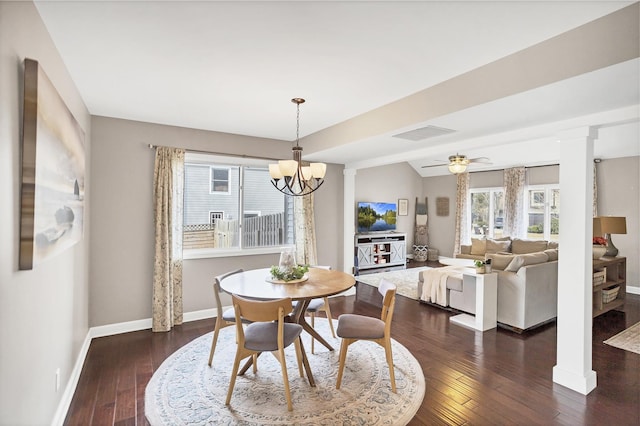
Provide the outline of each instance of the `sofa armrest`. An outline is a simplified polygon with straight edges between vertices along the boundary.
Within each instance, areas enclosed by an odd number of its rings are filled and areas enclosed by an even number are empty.
[[[558,261],[554,261],[521,267],[516,273],[502,271],[498,271],[498,321],[523,330],[557,317]]]

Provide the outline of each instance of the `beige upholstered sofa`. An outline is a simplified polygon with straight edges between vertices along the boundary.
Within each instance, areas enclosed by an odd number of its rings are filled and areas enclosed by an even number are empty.
[[[497,273],[498,284],[497,319],[500,324],[519,332],[553,320],[557,316],[558,248],[547,249],[548,243],[544,241],[545,248],[539,251],[528,253],[485,253],[486,259],[491,258],[493,272]],[[475,284],[473,280],[464,282],[451,277],[447,279],[447,306],[468,313],[475,314]],[[525,250],[525,245],[532,249],[536,246],[524,240],[514,240],[516,251]],[[424,281],[422,272],[419,274],[418,295],[421,296]],[[543,242],[535,241],[541,249]]]
[[[558,248],[557,243],[552,241],[540,240],[511,239],[510,237],[506,237],[499,239],[476,239],[472,238],[472,245],[461,245],[461,253],[454,256],[457,258],[480,260],[484,260],[486,254],[503,253],[524,254],[545,251],[543,250]]]

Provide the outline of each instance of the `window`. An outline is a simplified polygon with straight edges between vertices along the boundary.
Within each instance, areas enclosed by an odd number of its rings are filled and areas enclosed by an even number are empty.
[[[275,247],[278,251],[284,245],[293,244],[293,201],[271,186],[267,161],[255,159],[224,157],[205,154],[187,153],[185,157],[184,224],[183,249],[187,252],[198,249],[198,255],[206,253],[215,256],[231,251],[235,254],[240,250]]]
[[[230,172],[230,168],[210,167],[210,176],[211,186],[210,193],[221,193],[230,194],[229,188]]]
[[[220,211],[212,211],[210,212],[209,213],[210,221],[208,222],[212,225],[214,225],[217,219],[224,219],[224,212]]]
[[[531,186],[528,188],[527,223],[527,238],[532,239],[541,239],[557,241],[559,238],[559,215],[560,191],[558,185],[543,185],[539,186]]]
[[[481,189],[472,189],[470,192],[470,202],[469,204],[471,212],[468,216],[471,219],[470,224],[471,229],[470,234],[472,238],[480,238],[484,237],[491,238],[499,238],[503,236],[504,214],[504,192],[502,188],[485,188]]]

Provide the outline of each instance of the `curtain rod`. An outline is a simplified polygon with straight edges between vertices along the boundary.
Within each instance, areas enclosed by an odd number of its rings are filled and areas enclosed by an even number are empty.
[[[506,169],[498,169],[494,170],[480,170],[467,172],[470,174],[476,173],[480,173],[497,172],[503,171]],[[557,163],[553,163],[555,164],[540,165],[532,166],[524,166],[525,169],[535,168],[546,167],[554,166],[558,166],[561,164]]]
[[[185,152],[186,151],[193,153],[197,153],[222,156],[243,158],[250,159],[260,159],[273,161],[277,161],[282,160],[277,158],[265,157],[252,156],[244,154],[237,154],[217,152],[210,151],[198,150],[189,149],[185,148]],[[148,148],[153,149],[161,147],[168,148],[174,148],[172,147],[161,146],[159,145],[148,144]]]

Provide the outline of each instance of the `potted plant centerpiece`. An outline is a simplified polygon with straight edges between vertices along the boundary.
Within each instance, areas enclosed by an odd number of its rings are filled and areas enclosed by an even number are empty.
[[[281,254],[279,264],[278,266],[272,266],[270,271],[272,279],[283,282],[299,282],[304,280],[305,276],[309,269],[308,265],[297,265],[295,259],[295,252],[291,249],[285,249]]]
[[[484,261],[480,260],[475,260],[474,263],[476,269],[476,273],[479,274],[484,274],[485,272],[485,265]]]
[[[278,266],[272,266],[270,272],[273,279],[286,282],[294,281],[298,281],[302,280],[309,269],[308,265],[296,265],[290,268],[282,268]]]

